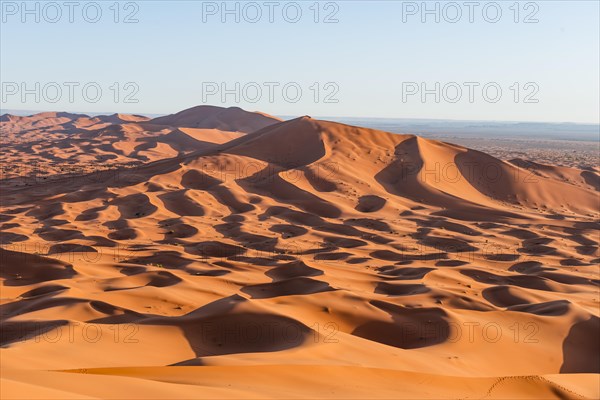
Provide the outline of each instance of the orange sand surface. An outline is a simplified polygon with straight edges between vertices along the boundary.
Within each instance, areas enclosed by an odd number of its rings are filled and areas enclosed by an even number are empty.
[[[302,117],[285,122],[261,113],[201,106],[156,119],[122,114],[94,117],[63,113],[44,113],[28,117],[2,116],[1,241],[1,398],[599,398],[600,380],[599,173],[517,160],[509,162],[458,145]]]

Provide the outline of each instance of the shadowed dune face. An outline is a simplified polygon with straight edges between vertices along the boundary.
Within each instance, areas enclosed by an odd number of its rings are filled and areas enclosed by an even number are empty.
[[[0,249],[0,259],[2,263],[2,268],[0,272],[3,279],[3,285],[14,286],[19,286],[30,285],[45,282],[72,278],[76,273],[73,266],[62,261],[49,257]]]
[[[597,341],[599,292],[598,259],[598,174],[593,171],[562,171],[536,164],[537,175],[517,161],[506,162],[467,148],[407,135],[399,135],[303,117],[282,123],[269,116],[234,109],[197,107],[157,119],[122,115],[95,117],[59,113],[22,117],[2,117],[9,137],[3,157],[7,166],[17,158],[49,167],[47,177],[6,169],[0,181],[2,366],[15,371],[34,372],[104,368],[89,379],[126,379],[133,374],[146,383],[172,385],[174,397],[181,385],[204,387],[210,384],[199,380],[215,368],[225,374],[238,368],[261,382],[248,368],[273,368],[292,382],[340,381],[387,378],[392,399],[408,380],[451,389],[452,397],[514,397],[527,392],[575,398],[598,378],[555,374],[599,374]],[[93,169],[59,171],[68,162],[91,165],[99,160],[106,160],[112,171],[94,173]],[[303,368],[326,366],[329,374],[299,374]],[[268,387],[254,388],[249,397],[275,396]],[[220,392],[237,398],[244,394],[217,382]],[[35,374],[36,384],[44,388],[51,383]],[[350,389],[340,390],[340,397],[349,397]]]
[[[600,335],[600,321],[597,316],[593,316],[588,319],[575,323],[571,328],[568,335],[563,344],[564,361],[560,371],[562,373],[600,373],[600,347],[598,339]]]
[[[446,314],[442,309],[408,309],[397,306],[393,304],[381,301],[371,301],[374,306],[388,313],[392,320],[391,322],[374,320],[365,323],[359,326],[354,330],[353,334],[364,338],[388,345],[405,349],[411,349],[435,345],[446,341],[450,333],[450,328],[445,320]],[[427,329],[422,329],[424,323],[428,325]]]

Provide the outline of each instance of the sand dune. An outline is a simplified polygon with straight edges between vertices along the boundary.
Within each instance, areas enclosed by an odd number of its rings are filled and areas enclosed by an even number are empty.
[[[119,115],[103,120],[109,125],[87,129],[69,126],[82,117],[54,113],[25,119],[1,117],[14,140],[4,141],[4,162],[41,160],[89,162],[103,156],[113,163],[115,174],[102,174],[92,169],[19,185],[10,173],[1,181],[2,397],[50,398],[600,398],[598,210],[598,173],[515,160],[507,162],[467,148],[408,135],[400,135],[303,117],[283,122],[237,109],[195,108],[148,121]],[[49,138],[45,147],[35,139],[44,134]],[[20,134],[32,141],[19,143]]]
[[[169,158],[218,145],[243,135],[243,131],[228,131],[211,128],[202,129],[170,127],[153,123],[147,117],[123,114],[102,115],[93,117],[81,114],[47,112],[24,117],[4,114],[0,126],[2,133],[2,144],[5,163],[1,167],[1,179],[10,179],[14,186],[30,186],[49,179],[53,181],[60,177],[71,177],[88,173],[117,174],[117,170],[153,161]],[[251,126],[256,123],[263,127],[267,119],[261,114],[243,112],[245,120],[239,126]],[[213,111],[215,115],[229,110],[215,107]],[[209,114],[204,112],[203,116],[207,119]]]
[[[255,112],[247,112],[238,107],[225,108],[213,106],[207,106],[203,105],[190,108],[171,115],[155,118],[150,121],[158,125],[165,125],[188,128],[219,129],[217,130],[250,133],[265,127],[281,121],[280,119],[266,114]]]

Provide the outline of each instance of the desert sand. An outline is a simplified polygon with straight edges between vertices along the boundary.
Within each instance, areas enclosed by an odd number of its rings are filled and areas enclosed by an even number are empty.
[[[65,113],[44,113],[28,117],[2,116],[1,244],[1,398],[21,398],[595,398],[600,398],[599,171],[559,167],[519,158],[507,161],[458,145],[302,117],[285,122],[262,113],[202,106],[157,119],[122,114],[94,117]]]

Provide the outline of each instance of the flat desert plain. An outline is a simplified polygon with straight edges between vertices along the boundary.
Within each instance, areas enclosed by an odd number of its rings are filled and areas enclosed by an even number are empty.
[[[241,109],[200,106],[157,119],[121,114],[94,117],[65,113],[44,113],[26,117],[2,115],[1,244],[1,398],[321,398],[454,398],[600,398],[599,170],[598,163],[580,168],[546,165],[539,160],[503,161],[485,153],[449,143],[302,117],[286,121]]]

